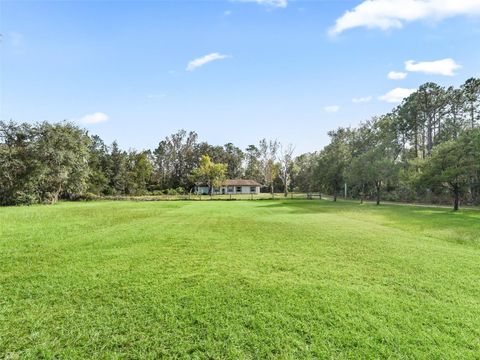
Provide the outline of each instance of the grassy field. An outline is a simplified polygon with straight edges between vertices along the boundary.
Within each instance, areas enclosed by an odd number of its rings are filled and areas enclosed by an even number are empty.
[[[112,202],[64,203],[54,206],[0,208],[0,358],[245,358],[480,358],[480,211],[466,210],[454,213],[448,209],[386,205],[380,206],[324,201],[271,201],[189,202]]]

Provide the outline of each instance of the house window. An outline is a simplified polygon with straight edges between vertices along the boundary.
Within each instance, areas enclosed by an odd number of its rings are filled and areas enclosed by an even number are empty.
[[[236,188],[236,192],[239,193],[243,192],[242,191],[242,187],[241,186],[237,186]]]
[[[227,189],[228,193],[233,193],[234,191],[234,187],[232,186],[228,186]]]
[[[253,193],[257,192],[256,191],[256,187],[255,186],[251,186],[250,188],[250,192]]]

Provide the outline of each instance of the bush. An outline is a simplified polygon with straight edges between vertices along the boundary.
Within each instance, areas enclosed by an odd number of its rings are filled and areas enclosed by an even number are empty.
[[[167,189],[165,192],[165,194],[170,195],[183,195],[187,193],[183,187],[176,187],[178,188]]]
[[[101,197],[95,194],[88,192],[87,193],[81,194],[73,194],[68,197],[69,200],[74,201],[91,201],[100,199]]]
[[[20,192],[16,192],[13,202],[14,205],[30,205],[35,204],[39,202],[39,198],[33,193],[27,193],[19,191]]]

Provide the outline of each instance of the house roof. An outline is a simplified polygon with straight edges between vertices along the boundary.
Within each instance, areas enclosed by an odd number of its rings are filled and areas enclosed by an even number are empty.
[[[246,179],[227,179],[229,180],[225,180],[222,184],[222,186],[263,186],[254,180]],[[206,184],[202,183],[196,183],[197,186],[206,186]]]
[[[254,180],[248,179],[228,179],[230,180],[226,180],[223,184],[225,186],[261,186],[261,184],[260,184]]]

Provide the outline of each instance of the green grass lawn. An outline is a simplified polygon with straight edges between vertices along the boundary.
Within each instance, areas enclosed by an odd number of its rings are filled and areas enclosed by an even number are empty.
[[[324,201],[275,201],[147,202],[112,202],[64,203],[54,206],[0,208],[0,358],[253,358],[480,358],[480,211],[466,210],[454,213],[448,209],[386,205],[380,206]]]

